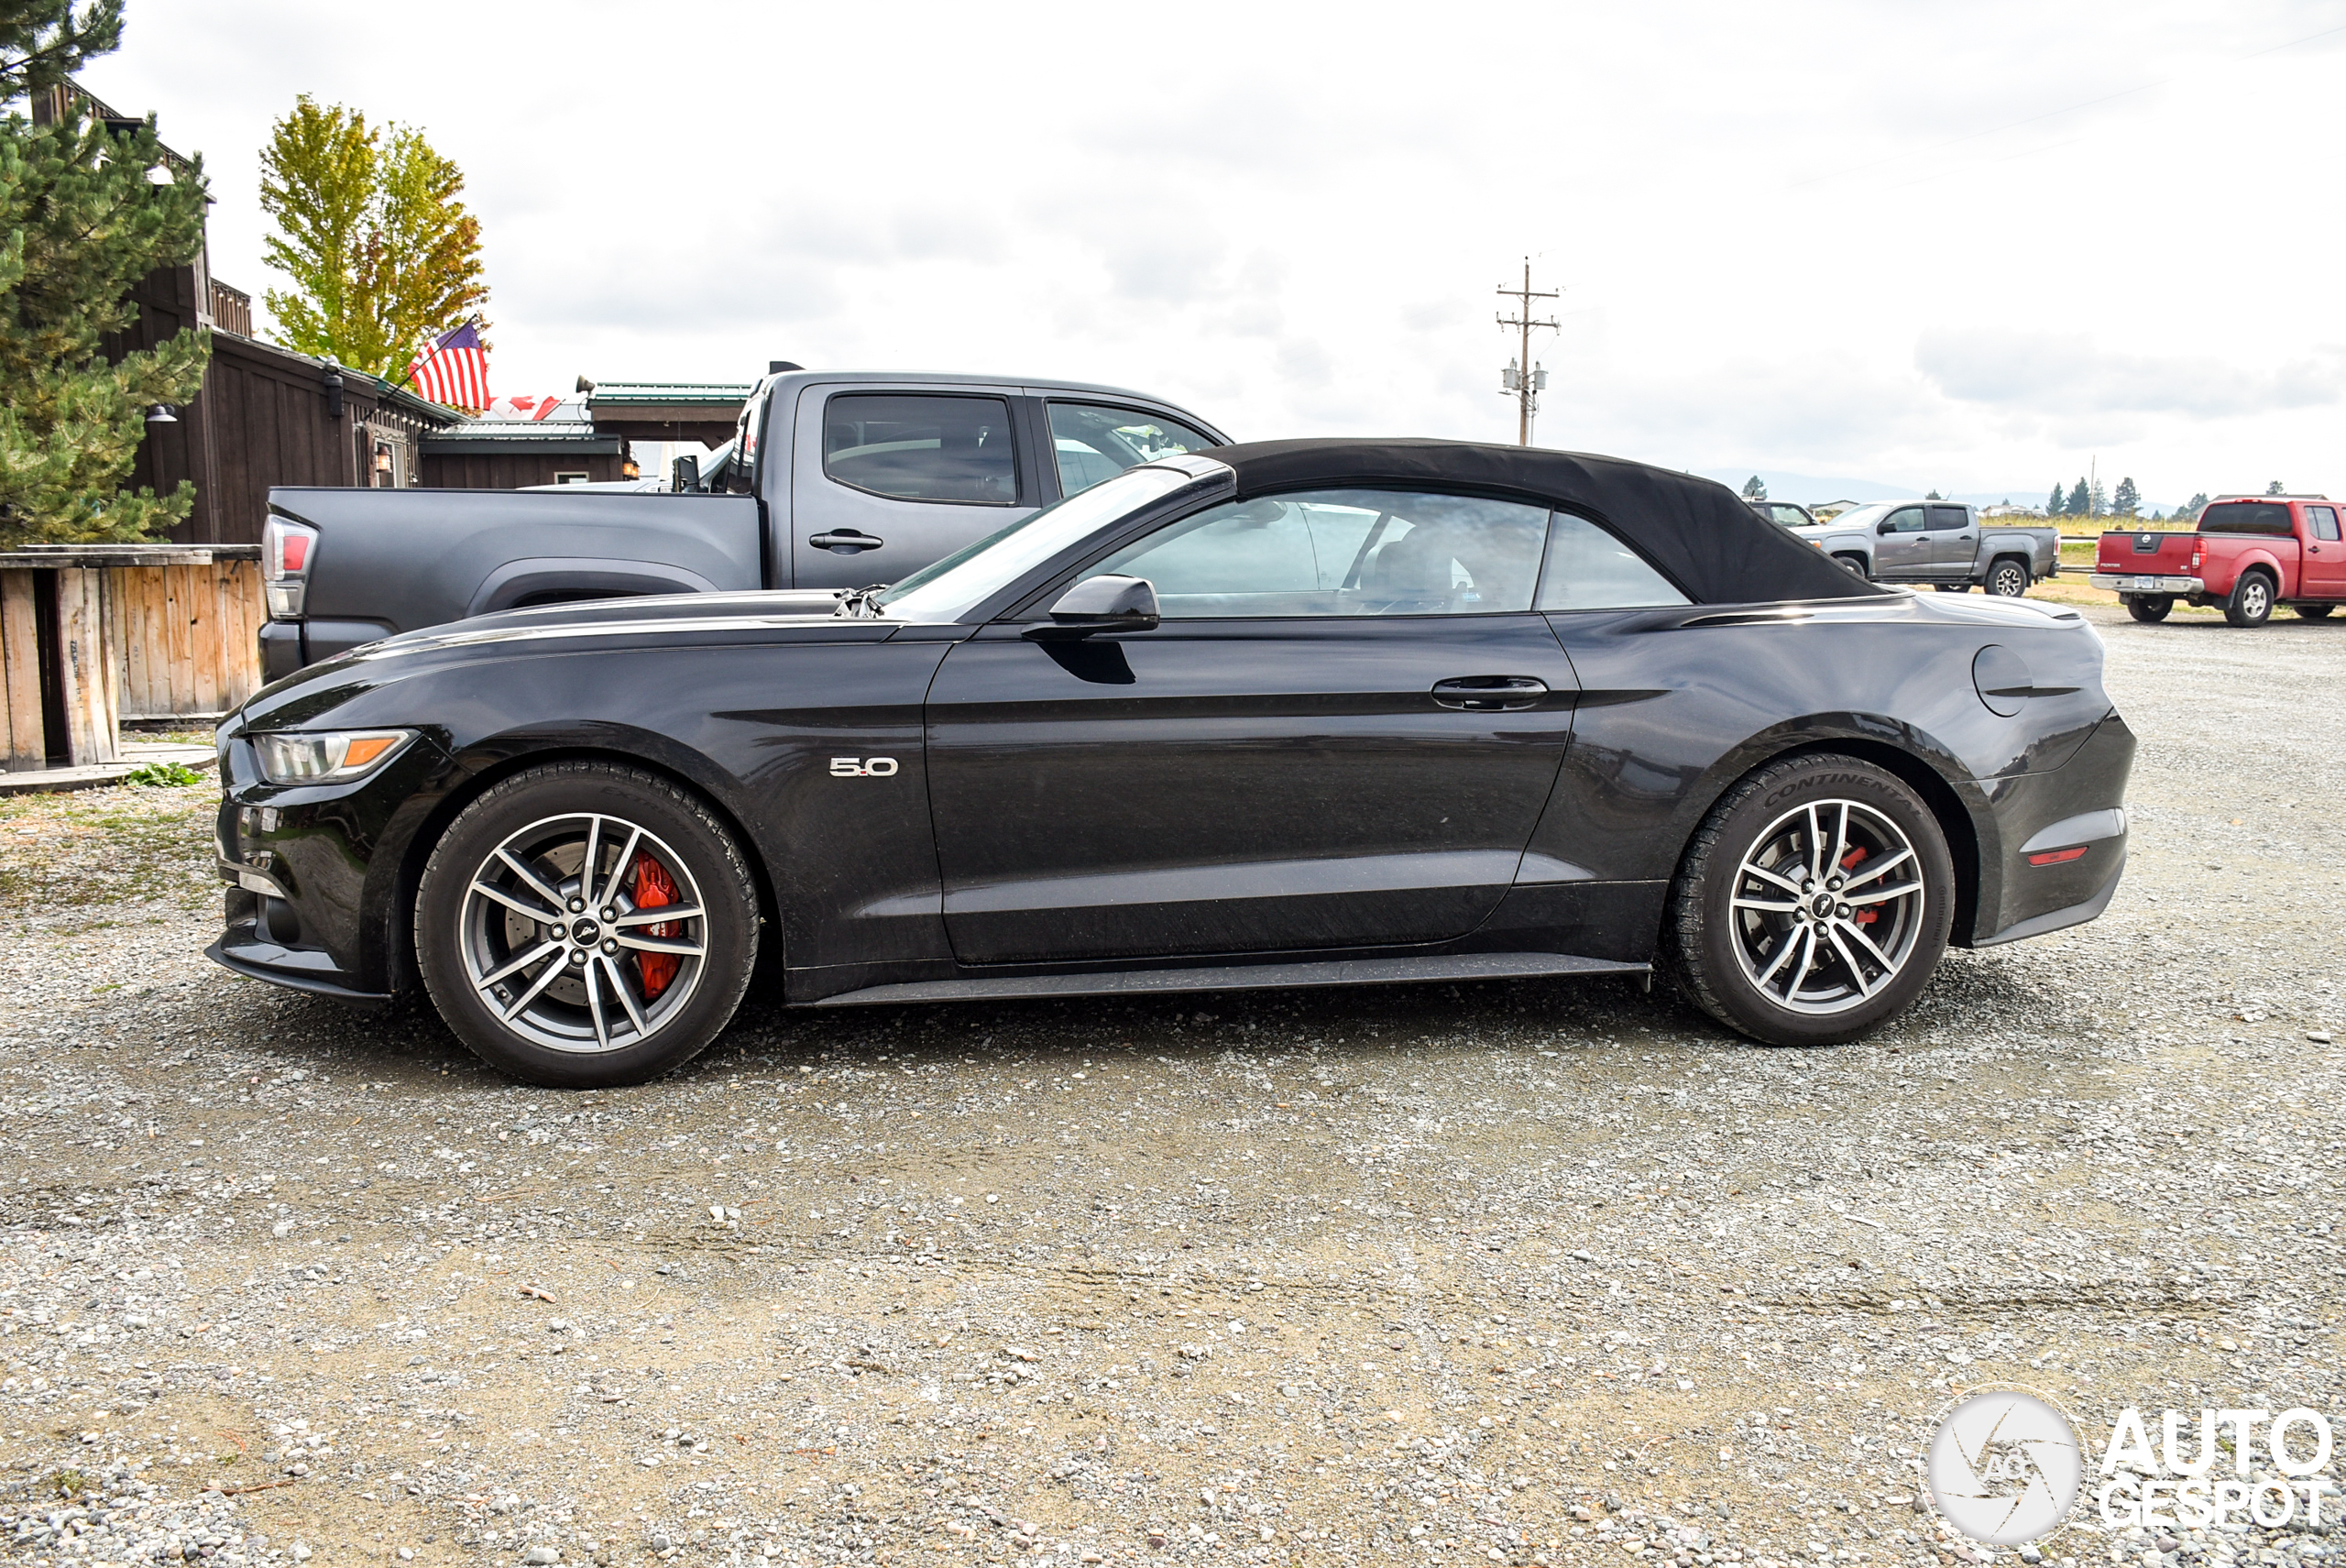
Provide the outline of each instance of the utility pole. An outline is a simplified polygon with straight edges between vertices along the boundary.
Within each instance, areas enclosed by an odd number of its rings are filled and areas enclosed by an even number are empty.
[[[1520,356],[1510,363],[1502,375],[1502,394],[1514,396],[1518,403],[1518,444],[1528,446],[1538,405],[1538,393],[1545,389],[1547,377],[1544,367],[1532,363],[1529,351],[1530,332],[1536,328],[1557,330],[1559,323],[1554,319],[1532,319],[1530,302],[1536,298],[1559,299],[1561,291],[1533,291],[1528,257],[1524,260],[1522,288],[1510,291],[1501,284],[1496,291],[1501,296],[1518,300],[1518,313],[1515,316],[1497,316],[1497,325],[1518,329]]]

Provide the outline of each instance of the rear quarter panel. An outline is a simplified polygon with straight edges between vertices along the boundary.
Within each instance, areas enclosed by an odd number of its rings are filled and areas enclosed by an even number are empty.
[[[2244,534],[2207,533],[2193,535],[2202,547],[2203,562],[2198,573],[2211,597],[2229,596],[2242,573],[2259,566],[2270,573],[2278,584],[2278,597],[2286,598],[2297,592],[2299,545],[2294,538]]]
[[[1893,762],[1938,797],[1955,854],[1976,866],[1977,905],[1958,912],[1957,942],[2001,917],[2006,851],[2067,814],[2059,794],[2031,784],[2065,764],[2112,711],[2100,682],[2101,644],[2074,611],[2060,620],[2030,605],[1905,595],[1833,605],[1580,613],[1550,617],[1584,686],[1565,764],[1531,849],[1567,876],[1602,882],[1667,882],[1703,816],[1739,778],[1778,755],[1804,749],[1837,749]],[[2018,652],[2039,687],[2067,689],[2028,697],[2009,718],[1990,711],[1974,686],[1972,662],[1990,644]]]

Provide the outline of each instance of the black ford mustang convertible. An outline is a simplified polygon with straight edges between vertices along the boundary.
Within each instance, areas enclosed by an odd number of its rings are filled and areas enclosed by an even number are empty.
[[[825,617],[785,613],[761,594],[618,600],[513,612],[389,639],[266,688],[221,729],[226,930],[210,955],[235,971],[325,995],[375,1001],[421,986],[467,1045],[501,1069],[551,1086],[638,1082],[694,1056],[724,1028],[757,970],[806,1006],[1662,970],[1694,1004],[1752,1038],[1785,1046],[1847,1041],[1900,1012],[1927,982],[1947,943],[1979,947],[2051,931],[2097,916],[2121,875],[2132,737],[2102,690],[2100,640],[2076,612],[1880,588],[1857,579],[1709,482],[1617,459],[1435,442],[1310,440],[1233,446],[1145,464]]]

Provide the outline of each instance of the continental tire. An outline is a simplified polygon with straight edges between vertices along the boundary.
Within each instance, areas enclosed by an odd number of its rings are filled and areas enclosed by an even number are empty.
[[[2242,574],[2223,608],[2224,619],[2233,627],[2245,629],[2262,627],[2269,620],[2275,607],[2275,593],[2272,579],[2263,572],[2253,570]]]
[[[463,810],[434,847],[420,884],[414,925],[419,971],[441,1015],[471,1049],[499,1071],[550,1088],[598,1088],[642,1082],[670,1071],[705,1048],[733,1017],[757,959],[759,907],[750,866],[731,835],[701,800],[654,774],[609,762],[565,762],[536,767],[499,783]]]
[[[1906,784],[1880,767],[1839,755],[1806,755],[1770,764],[1732,787],[1706,817],[1684,853],[1666,905],[1663,959],[1687,998],[1716,1020],[1765,1045],[1825,1046],[1858,1037],[1904,1010],[1927,984],[1946,947],[1956,884],[1946,841],[1929,808]]]

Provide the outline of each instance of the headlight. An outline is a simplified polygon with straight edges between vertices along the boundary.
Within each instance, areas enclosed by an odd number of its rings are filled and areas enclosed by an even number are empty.
[[[269,733],[252,737],[263,776],[274,784],[349,781],[367,775],[387,762],[416,732],[403,729]]]

